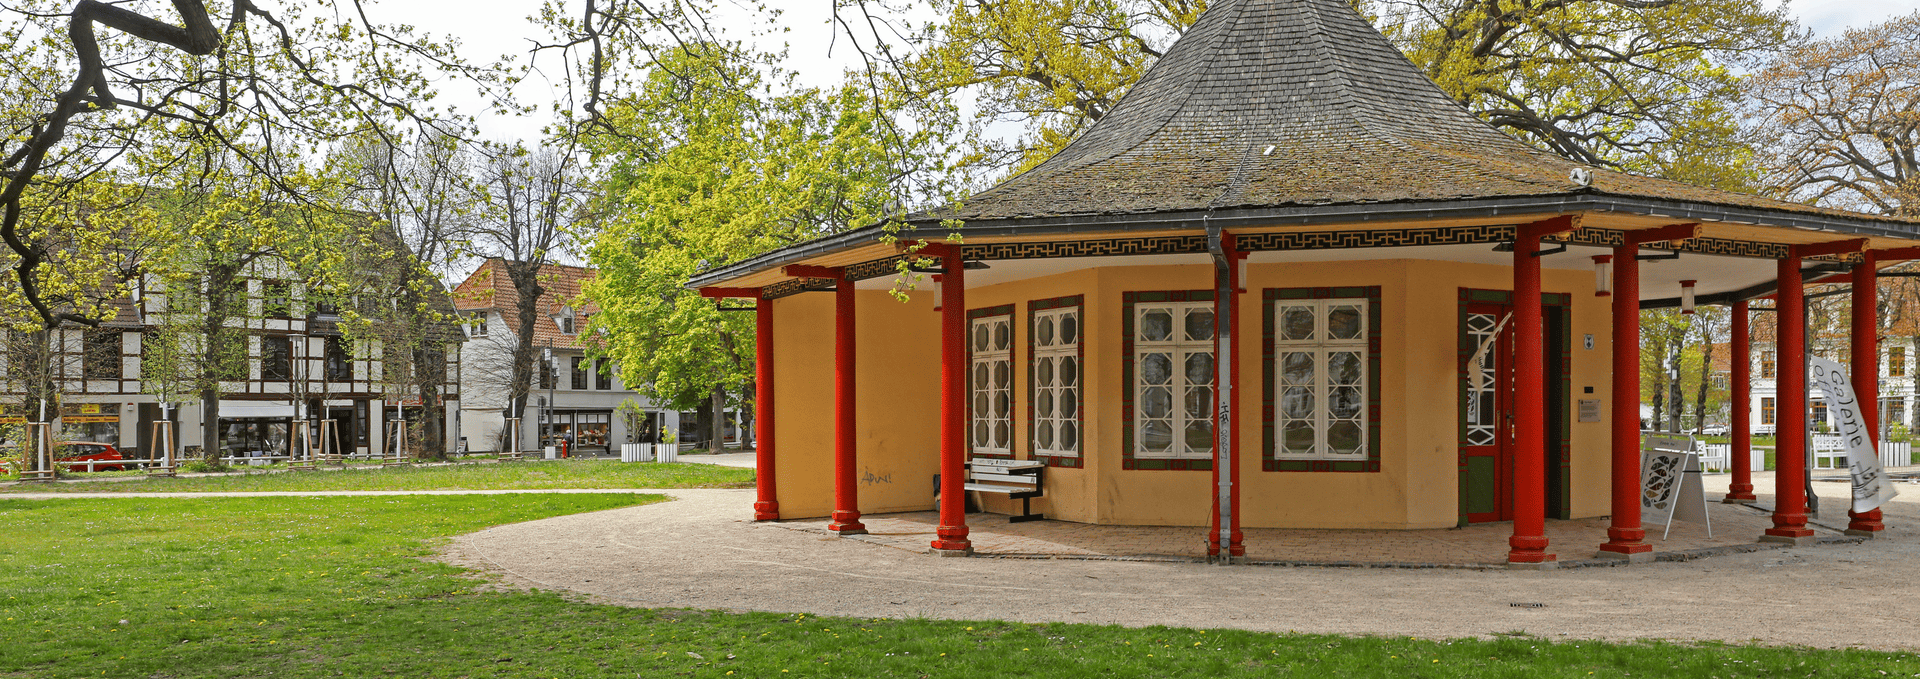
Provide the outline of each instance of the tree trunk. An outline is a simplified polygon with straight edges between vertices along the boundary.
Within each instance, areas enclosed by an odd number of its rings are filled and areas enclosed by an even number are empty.
[[[201,389],[202,431],[202,458],[208,465],[217,465],[221,463],[219,436],[219,389],[210,387]]]
[[[1701,378],[1696,394],[1696,429],[1704,435],[1709,393],[1710,378],[1714,352],[1712,339],[1709,332],[1704,343]]]
[[[714,452],[723,452],[727,417],[725,413],[726,395],[724,388],[717,386],[713,389],[710,399],[711,403],[709,407],[713,414],[709,424],[709,429],[711,433],[712,443],[710,450]]]

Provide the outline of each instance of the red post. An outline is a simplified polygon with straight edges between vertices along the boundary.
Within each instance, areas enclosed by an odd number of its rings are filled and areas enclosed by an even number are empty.
[[[1653,548],[1644,542],[1645,530],[1642,525],[1640,498],[1641,483],[1640,416],[1640,346],[1641,342],[1638,256],[1639,246],[1629,233],[1625,244],[1615,249],[1614,262],[1612,349],[1611,523],[1608,529],[1608,541],[1600,546],[1600,555],[1625,558],[1631,561],[1651,561]]]
[[[1752,503],[1757,501],[1752,481],[1751,374],[1752,363],[1749,302],[1741,299],[1733,304],[1730,354],[1732,390],[1731,455],[1732,478],[1729,491],[1722,501],[1726,503]]]
[[[1545,534],[1545,468],[1543,323],[1539,260],[1536,254],[1540,248],[1541,230],[1528,225],[1516,228],[1514,254],[1513,324],[1515,335],[1514,354],[1514,483],[1513,504],[1514,526],[1510,540],[1509,563],[1519,565],[1550,564],[1556,556],[1545,552],[1549,542]]]
[[[774,317],[772,299],[759,299],[756,304],[756,375],[755,398],[756,486],[755,521],[779,520],[775,469],[775,428],[773,330]]]
[[[1760,540],[1796,544],[1811,544],[1815,533],[1807,527],[1805,484],[1806,475],[1807,397],[1804,298],[1800,252],[1796,247],[1791,255],[1779,262],[1777,304],[1778,358],[1776,452],[1776,506],[1772,518],[1775,527],[1766,530]]]
[[[834,458],[835,506],[828,530],[842,535],[865,534],[867,530],[859,520],[857,481],[855,363],[855,284],[843,272],[835,282],[835,305],[836,351],[834,391],[835,397],[835,454]]]
[[[1874,251],[1865,251],[1863,261],[1852,270],[1851,331],[1851,379],[1873,449],[1878,453],[1880,443],[1879,432],[1880,419],[1878,373],[1879,369],[1877,319],[1877,261]],[[1871,535],[1886,529],[1881,512],[1878,508],[1865,512],[1855,512],[1849,505],[1848,514],[1850,519],[1847,530],[1849,534]]]
[[[972,550],[966,521],[964,484],[967,422],[966,395],[966,318],[964,257],[959,246],[945,246],[942,260],[944,271],[941,293],[941,356],[940,483],[939,524],[931,546],[938,554],[959,556],[970,554]]]

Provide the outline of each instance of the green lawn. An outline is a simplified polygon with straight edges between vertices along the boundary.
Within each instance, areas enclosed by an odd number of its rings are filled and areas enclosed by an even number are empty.
[[[76,484],[24,484],[0,488],[0,492],[195,492],[240,491],[427,490],[433,490],[699,488],[752,487],[754,470],[695,463],[625,463],[610,461],[564,460],[557,461],[429,466],[364,467],[333,470],[266,472],[235,475],[182,478],[151,478],[139,480]]]
[[[1694,677],[1911,676],[1920,672],[1920,657],[1911,654],[1708,645],[1556,643],[1530,636],[1445,642],[1250,632],[1057,624],[852,619],[640,609],[582,604],[552,593],[484,593],[452,567],[421,561],[441,539],[490,525],[631,505],[658,497],[585,495],[120,499],[0,502],[0,677],[236,677],[240,676],[561,677],[1069,677],[1102,676],[1151,677]]]

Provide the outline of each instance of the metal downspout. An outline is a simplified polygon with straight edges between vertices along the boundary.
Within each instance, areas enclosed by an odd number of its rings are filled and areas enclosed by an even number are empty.
[[[1216,466],[1215,528],[1218,532],[1208,541],[1218,546],[1217,558],[1220,563],[1230,563],[1234,504],[1232,500],[1235,457],[1232,443],[1234,382],[1231,371],[1236,322],[1236,288],[1234,262],[1225,249],[1223,228],[1208,220],[1206,224],[1207,247],[1214,263],[1216,278],[1215,293],[1216,345],[1215,366],[1216,408],[1214,429]]]

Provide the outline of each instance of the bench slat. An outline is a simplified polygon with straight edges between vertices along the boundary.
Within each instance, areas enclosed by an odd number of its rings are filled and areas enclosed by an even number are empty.
[[[1020,475],[973,473],[970,480],[975,481],[1025,485],[1030,486],[1038,485],[1040,481],[1039,477],[1030,475]]]
[[[993,470],[1042,468],[1046,465],[1043,461],[1021,460],[976,459],[969,462],[970,466],[977,470],[987,471]]]

